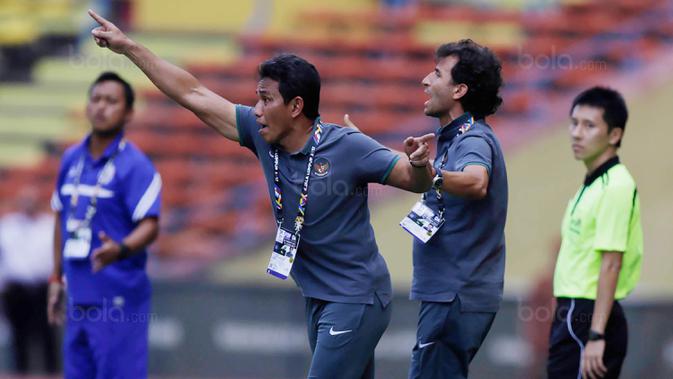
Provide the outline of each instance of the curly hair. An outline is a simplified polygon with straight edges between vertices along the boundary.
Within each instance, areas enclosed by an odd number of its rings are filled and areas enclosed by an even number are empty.
[[[469,112],[478,120],[496,112],[498,108],[502,103],[502,99],[499,95],[499,90],[503,83],[501,75],[501,63],[491,50],[476,43],[470,39],[466,39],[442,45],[436,50],[435,57],[438,61],[449,56],[455,56],[459,60],[452,69],[451,74],[454,82],[466,84],[469,91],[459,100],[465,111]]]

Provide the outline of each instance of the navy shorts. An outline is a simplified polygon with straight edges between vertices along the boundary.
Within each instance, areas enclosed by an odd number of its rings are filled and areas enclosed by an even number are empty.
[[[374,379],[374,351],[383,333],[389,324],[391,315],[391,305],[383,306],[379,299],[375,296],[374,304],[356,304],[331,302],[310,298],[306,298],[306,316],[310,348],[313,354],[308,379]]]
[[[147,378],[148,340],[148,332],[150,303],[149,298],[145,303],[135,307],[93,306],[69,305],[63,343],[64,359],[64,379],[138,379]]]
[[[420,307],[416,343],[412,351],[412,359],[408,378],[413,379],[442,379],[467,378],[469,364],[473,359],[489,331],[496,314],[492,312],[462,312],[459,298],[457,297],[451,302],[422,302]]]
[[[557,298],[557,306],[551,328],[549,354],[547,365],[548,378],[553,379],[581,378],[580,362],[582,352],[587,341],[590,329],[594,305],[594,300],[582,299]],[[626,353],[628,340],[627,335],[627,325],[621,305],[615,300],[605,330],[605,349],[603,361],[608,371],[602,379],[618,378]]]

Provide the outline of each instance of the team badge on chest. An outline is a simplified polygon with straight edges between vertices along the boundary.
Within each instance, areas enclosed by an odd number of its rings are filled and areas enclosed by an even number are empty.
[[[313,169],[316,176],[321,177],[327,176],[329,172],[331,167],[330,162],[326,158],[320,157],[315,159],[316,160],[313,166]]]

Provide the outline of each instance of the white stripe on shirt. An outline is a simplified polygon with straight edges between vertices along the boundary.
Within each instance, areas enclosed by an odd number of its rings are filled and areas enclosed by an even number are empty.
[[[580,352],[579,356],[580,358],[579,371],[578,369],[577,379],[582,379],[582,359],[584,348],[584,346],[580,339],[576,335],[572,327],[572,321],[573,313],[575,306],[575,299],[571,299],[571,305],[566,316],[566,322],[568,330],[571,336],[579,346]]]
[[[138,203],[133,213],[132,221],[138,221],[144,218],[147,213],[156,200],[159,195],[162,185],[161,176],[156,172],[150,184]]]
[[[52,210],[56,212],[60,212],[62,210],[63,206],[58,195],[58,194],[57,190],[52,193],[51,200],[51,206]]]
[[[77,188],[77,193],[81,196],[92,197],[95,191],[96,186],[83,184],[79,184]],[[110,198],[114,197],[114,192],[110,190],[102,188],[98,188],[97,198]],[[61,195],[71,195],[74,193],[75,187],[73,184],[64,184],[61,188]]]

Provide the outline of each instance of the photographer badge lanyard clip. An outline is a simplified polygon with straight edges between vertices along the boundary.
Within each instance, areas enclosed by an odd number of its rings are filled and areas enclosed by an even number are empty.
[[[98,194],[105,179],[111,179],[106,177],[111,175],[114,166],[113,161],[117,154],[124,148],[126,141],[122,140],[115,151],[110,157],[103,168],[98,174],[96,184],[91,195],[83,221],[75,218],[79,197],[81,178],[84,170],[85,158],[83,154],[76,167],[73,185],[74,186],[70,201],[70,211],[66,223],[68,238],[64,246],[63,254],[65,258],[72,259],[84,259],[88,257],[90,251],[92,234],[91,226],[91,222],[97,210],[97,206]]]
[[[433,187],[438,203],[438,209],[437,213],[425,204],[427,198],[425,192],[422,196],[422,199],[415,204],[407,216],[399,223],[401,227],[424,243],[427,243],[436,233],[445,221],[444,217],[445,207],[442,198],[442,190],[443,178],[441,173],[448,159],[448,149],[443,155],[442,160],[433,180]],[[474,123],[473,117],[470,117],[459,129],[458,136],[468,131]]]
[[[304,219],[308,198],[308,185],[317,147],[319,145],[322,133],[322,125],[319,120],[316,124],[313,136],[313,145],[309,154],[305,177],[303,183],[302,191],[299,199],[298,212],[294,224],[294,231],[288,230],[282,226],[284,219],[282,212],[283,211],[282,192],[280,185],[279,168],[279,159],[278,148],[274,148],[273,154],[274,162],[274,206],[278,229],[276,236],[272,254],[266,272],[285,281],[289,275],[296,257],[300,238],[300,233],[304,223]]]

